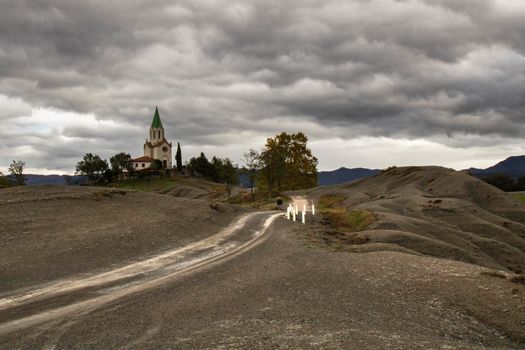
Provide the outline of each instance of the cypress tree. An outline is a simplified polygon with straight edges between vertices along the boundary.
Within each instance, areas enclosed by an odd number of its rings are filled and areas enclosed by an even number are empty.
[[[176,166],[178,171],[182,171],[182,158],[180,145],[181,144],[177,143],[176,159]]]

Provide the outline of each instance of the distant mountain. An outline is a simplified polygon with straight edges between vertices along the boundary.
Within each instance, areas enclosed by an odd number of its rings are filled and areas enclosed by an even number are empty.
[[[381,170],[376,169],[356,168],[349,169],[349,168],[342,167],[338,169],[331,171],[322,171],[318,173],[318,185],[331,185],[338,184],[372,176],[377,175]]]
[[[79,185],[87,183],[87,178],[84,176],[78,176],[56,175],[42,175],[26,174],[26,185]]]
[[[510,157],[486,169],[471,168],[466,171],[470,172],[473,175],[481,178],[488,177],[492,176],[496,174],[502,174],[510,176],[514,178],[525,176],[525,155],[520,156],[516,156]]]

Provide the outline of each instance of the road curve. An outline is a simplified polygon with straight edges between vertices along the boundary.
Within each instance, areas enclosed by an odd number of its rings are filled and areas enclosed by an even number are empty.
[[[61,319],[71,319],[91,312],[106,304],[131,294],[140,292],[175,280],[195,271],[235,257],[263,241],[266,237],[265,233],[274,220],[283,214],[272,212],[258,212],[243,215],[229,226],[218,233],[205,239],[183,247],[168,251],[153,257],[95,275],[57,281],[17,294],[0,299],[0,335],[6,334],[39,324]]]

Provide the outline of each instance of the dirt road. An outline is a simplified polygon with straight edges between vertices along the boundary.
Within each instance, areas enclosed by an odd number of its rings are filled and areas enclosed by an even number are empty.
[[[83,279],[62,281],[33,289],[33,296],[25,294],[2,299],[0,314],[0,348],[11,349],[305,349],[494,349],[523,348],[525,344],[525,287],[495,275],[487,274],[486,268],[456,261],[392,252],[357,254],[330,251],[311,245],[306,239],[311,225],[289,221],[272,213],[253,213],[242,217],[227,229],[211,237],[142,262]]]
[[[251,248],[264,239],[264,234],[275,219],[282,214],[268,213],[250,213],[242,216],[231,225],[217,234],[195,243],[134,263],[92,276],[61,280],[37,287],[18,295],[12,295],[0,299],[0,336],[36,325],[65,318],[71,320],[80,315],[84,315],[127,295],[140,292],[175,280],[199,268],[210,266],[219,261],[231,258]]]

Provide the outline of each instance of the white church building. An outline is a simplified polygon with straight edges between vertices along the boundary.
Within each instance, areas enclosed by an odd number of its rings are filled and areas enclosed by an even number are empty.
[[[155,160],[161,161],[164,168],[171,169],[172,167],[172,143],[167,141],[165,137],[165,131],[161,121],[157,106],[156,107],[149,133],[149,139],[147,139],[144,145],[144,156],[131,160],[133,170],[136,171],[146,170],[152,165]]]

